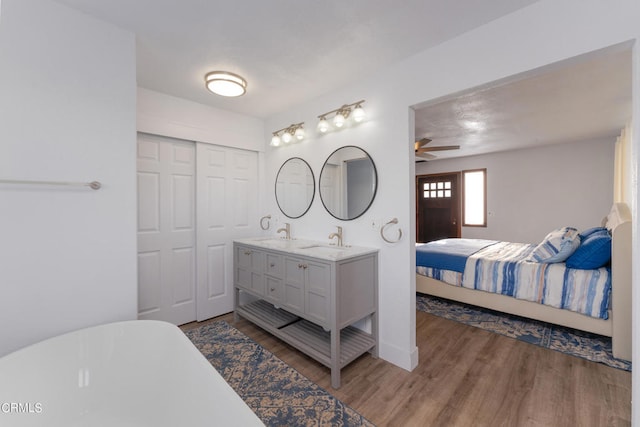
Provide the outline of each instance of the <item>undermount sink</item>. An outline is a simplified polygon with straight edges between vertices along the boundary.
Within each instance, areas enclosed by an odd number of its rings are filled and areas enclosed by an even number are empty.
[[[340,251],[344,250],[346,247],[331,246],[314,244],[315,245],[301,246],[300,245],[299,249],[310,249],[316,251],[328,251],[326,252]]]
[[[255,239],[255,241],[269,247],[279,247],[283,248],[292,245],[293,240],[288,240],[276,237],[271,237],[267,238]]]

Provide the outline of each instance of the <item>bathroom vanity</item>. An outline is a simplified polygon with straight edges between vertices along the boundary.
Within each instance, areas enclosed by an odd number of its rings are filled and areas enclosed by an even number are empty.
[[[378,250],[372,248],[335,246],[311,240],[289,240],[277,238],[258,238],[234,240],[234,265],[235,317],[241,316],[257,325],[330,368],[332,388],[340,387],[340,369],[368,351],[377,358],[378,344]],[[364,319],[370,319],[370,333],[357,328],[352,324]],[[240,298],[243,292],[254,298]],[[245,299],[253,302],[241,304]]]

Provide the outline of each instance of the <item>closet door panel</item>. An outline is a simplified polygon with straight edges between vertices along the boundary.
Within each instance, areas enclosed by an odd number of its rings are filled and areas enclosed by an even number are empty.
[[[184,324],[196,319],[196,253],[195,230],[195,143],[143,134],[139,134],[137,155],[138,181],[138,279],[139,296],[138,310],[140,319],[164,320],[176,324]]]
[[[258,156],[256,152],[241,150],[201,143],[197,143],[198,194],[197,199],[198,222],[197,226],[198,252],[198,297],[197,320],[202,320],[233,311],[233,239],[254,236],[258,233],[258,182],[257,178]]]

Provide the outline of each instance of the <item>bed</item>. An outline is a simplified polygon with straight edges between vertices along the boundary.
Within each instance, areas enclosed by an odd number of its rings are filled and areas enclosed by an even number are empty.
[[[416,288],[418,292],[581,330],[612,337],[614,357],[631,361],[631,215],[626,203],[615,203],[602,223],[610,237],[610,263],[596,268],[584,268],[576,263],[585,248],[580,246],[593,231],[575,232],[576,239],[562,239],[564,250],[558,244],[555,252],[549,252],[549,241],[554,242],[551,233],[538,245],[470,239],[450,239],[416,246]],[[549,255],[550,262],[539,262],[541,253]],[[558,252],[568,252],[570,257],[562,261]],[[572,248],[568,249],[568,240],[572,240]]]

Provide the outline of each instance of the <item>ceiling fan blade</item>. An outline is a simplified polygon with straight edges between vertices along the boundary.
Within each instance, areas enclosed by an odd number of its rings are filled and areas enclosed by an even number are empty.
[[[418,150],[422,148],[432,141],[431,139],[427,138],[423,138],[415,142],[414,147],[415,150]]]
[[[434,155],[429,153],[416,153],[416,159],[421,158],[421,159],[432,160],[437,158],[438,157]]]
[[[460,146],[458,145],[452,145],[448,146],[438,146],[421,148],[416,150],[416,152],[421,153],[433,151],[438,151],[455,150],[460,148]]]

